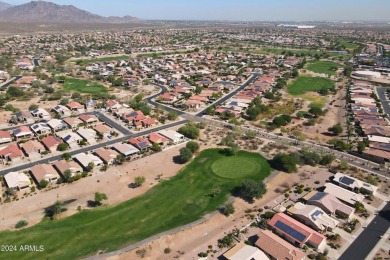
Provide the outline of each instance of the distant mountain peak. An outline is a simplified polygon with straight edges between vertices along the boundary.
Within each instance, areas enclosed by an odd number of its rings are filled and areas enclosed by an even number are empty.
[[[79,9],[72,5],[59,5],[51,2],[43,1],[32,1],[28,3],[16,6],[12,6],[2,11],[0,9],[0,21],[16,23],[56,23],[60,24],[67,23],[125,23],[132,22],[139,19],[128,16],[123,18],[117,17],[110,17],[108,18],[101,16]]]
[[[0,12],[3,11],[4,11],[13,6],[14,5],[9,4],[5,2],[0,1]]]

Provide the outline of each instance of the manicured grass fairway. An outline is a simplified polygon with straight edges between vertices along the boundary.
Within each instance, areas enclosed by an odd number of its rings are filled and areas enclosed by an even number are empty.
[[[228,178],[242,178],[246,176],[249,177],[258,173],[262,166],[259,160],[255,160],[252,158],[245,158],[241,156],[232,156],[224,158],[215,161],[211,166],[211,170],[217,175],[221,177]],[[245,167],[242,166],[245,165]]]
[[[91,81],[80,79],[70,78],[66,78],[64,84],[64,89],[67,91],[77,91],[81,93],[94,94],[105,93],[107,92],[107,88],[97,83]]]
[[[324,61],[311,61],[306,65],[306,69],[312,71],[316,73],[321,73],[329,75],[336,75],[336,71],[331,70],[332,67],[336,67],[339,68],[342,66],[339,64],[334,62]]]
[[[217,149],[210,149],[204,151],[177,175],[159,184],[143,195],[123,203],[117,206],[84,211],[70,217],[57,221],[51,221],[46,219],[33,227],[18,231],[10,232],[0,232],[0,240],[3,245],[43,245],[45,250],[41,252],[0,252],[0,259],[74,259],[95,254],[99,249],[108,252],[136,242],[161,232],[198,220],[207,213],[215,210],[227,200],[232,190],[241,184],[244,179],[263,180],[270,172],[270,166],[264,158],[257,154],[241,151],[233,159],[224,155]],[[231,171],[235,177],[222,178],[211,171],[213,163],[222,159],[228,164],[241,163],[237,171]],[[240,169],[246,169],[245,162],[250,161],[258,165],[257,170],[245,171],[245,177],[238,174]],[[219,189],[220,193],[216,197],[209,196],[213,189]],[[220,175],[222,169],[217,163],[215,167]]]
[[[307,92],[313,91],[317,92],[323,89],[330,88],[335,83],[331,80],[326,78],[316,77],[304,76],[300,76],[290,84],[287,87],[288,93],[292,95],[299,95],[303,94]]]
[[[126,60],[130,58],[131,57],[127,55],[123,55],[121,56],[116,56],[110,57],[98,58],[86,59],[72,60],[72,62],[77,62],[85,64],[96,62],[102,62],[113,61],[122,60]]]

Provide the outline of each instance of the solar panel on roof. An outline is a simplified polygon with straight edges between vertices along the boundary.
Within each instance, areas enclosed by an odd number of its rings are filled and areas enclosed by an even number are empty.
[[[293,228],[280,221],[278,221],[275,223],[275,227],[276,227],[285,233],[289,235],[299,241],[302,242],[305,240],[306,236]]]
[[[342,183],[346,185],[350,185],[356,181],[348,177],[344,176],[345,177],[340,178],[340,183]]]
[[[323,214],[323,212],[319,210],[316,210],[315,212],[311,214],[311,219],[314,221],[316,221],[316,219],[318,216]]]
[[[325,192],[318,192],[318,193],[311,197],[310,200],[319,200],[323,198],[326,194]]]
[[[146,142],[141,142],[138,144],[140,148],[147,148],[148,146]]]

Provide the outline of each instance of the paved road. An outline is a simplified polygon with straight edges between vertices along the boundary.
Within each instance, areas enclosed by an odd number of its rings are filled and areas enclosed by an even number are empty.
[[[164,125],[151,129],[134,134],[130,134],[123,137],[94,145],[85,147],[74,151],[68,152],[73,156],[80,153],[84,153],[103,147],[107,146],[130,139],[132,137],[137,137],[142,136],[158,131],[168,128],[173,127],[184,124],[188,122],[188,120],[178,121],[173,123]],[[55,156],[48,158],[46,158],[18,166],[8,168],[0,171],[0,176],[4,175],[12,171],[20,171],[31,168],[33,166],[38,164],[49,163],[56,161],[61,159],[61,155],[57,155],[59,156]]]
[[[379,241],[381,236],[387,231],[390,226],[390,203],[388,203],[379,213],[367,227],[355,240],[349,247],[341,256],[338,260],[352,260],[350,259],[359,260],[364,260],[369,254]]]
[[[206,108],[201,111],[197,114],[199,116],[204,114],[210,106],[217,106],[225,102],[231,98],[236,95],[244,89],[250,84],[256,80],[261,74],[255,73],[242,85],[235,90],[231,92],[225,96],[215,102]]]
[[[351,165],[386,177],[390,177],[389,172],[378,170],[379,166],[378,164],[344,152],[335,150],[329,145],[317,144],[313,142],[303,141],[297,141],[296,139],[282,136],[278,136],[267,132],[257,128],[255,129],[239,126],[238,128],[245,132],[250,131],[256,131],[258,134],[258,138],[273,141],[283,142],[287,145],[292,146],[306,147],[310,149],[333,154],[340,160],[346,160]],[[203,110],[195,115],[188,114],[184,112],[168,106],[164,106],[169,111],[177,111],[180,116],[188,120],[197,121],[207,121],[208,124],[217,127],[232,129],[238,127],[221,121],[211,120],[201,117],[207,108]],[[244,84],[234,91],[230,93],[223,98],[210,105],[211,106],[222,103],[244,89],[248,85],[256,79],[261,74],[253,74],[253,76]],[[155,97],[151,97],[146,100],[155,106],[162,105],[152,100]],[[167,91],[167,87],[157,84],[154,85],[161,87],[163,92]]]
[[[390,117],[390,100],[386,98],[386,92],[390,87],[379,87],[381,88],[377,88],[377,90],[378,96],[381,101],[384,112]]]
[[[12,76],[10,80],[2,85],[1,84],[1,88],[5,88],[9,86],[15,82],[17,80],[23,77],[21,76]]]
[[[95,116],[102,120],[108,125],[113,128],[119,131],[123,134],[125,135],[129,135],[131,134],[130,130],[118,123],[114,120],[104,114],[97,111],[91,113],[95,115]]]

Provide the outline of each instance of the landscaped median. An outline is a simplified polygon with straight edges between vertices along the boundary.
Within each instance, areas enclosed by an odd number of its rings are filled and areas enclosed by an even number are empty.
[[[202,152],[187,166],[175,176],[168,180],[163,181],[145,194],[113,207],[104,207],[80,212],[70,217],[55,221],[46,218],[40,223],[32,227],[18,231],[8,231],[0,233],[0,240],[3,245],[15,245],[18,250],[11,252],[0,252],[0,259],[74,259],[96,254],[100,250],[104,252],[112,251],[159,233],[190,223],[215,210],[222,206],[231,195],[231,192],[241,185],[246,179],[261,181],[270,174],[271,169],[266,159],[255,153],[240,151],[235,155],[228,156],[220,149],[209,149]],[[43,251],[35,252],[26,252],[18,249],[23,245],[35,245],[43,247]]]

